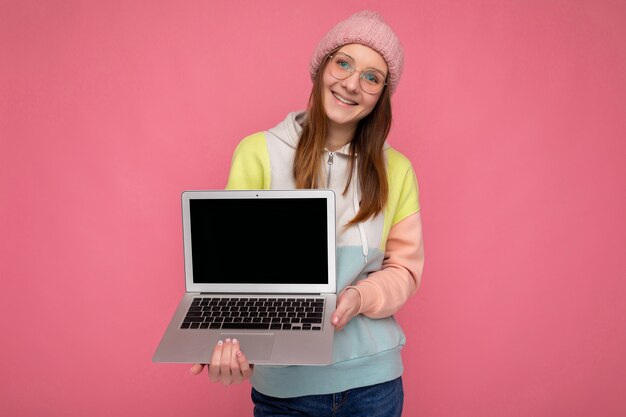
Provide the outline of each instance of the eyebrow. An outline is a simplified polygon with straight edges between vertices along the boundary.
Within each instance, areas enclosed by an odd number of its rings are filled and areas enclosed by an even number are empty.
[[[340,53],[348,57],[354,62],[356,61],[353,57],[348,54],[340,50],[335,53]],[[374,67],[368,67],[370,68],[365,68],[365,70],[375,70],[386,76],[386,73]]]

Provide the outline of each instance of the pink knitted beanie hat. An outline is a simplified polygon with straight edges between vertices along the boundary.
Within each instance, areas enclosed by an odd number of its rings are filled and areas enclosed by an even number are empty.
[[[390,93],[394,92],[401,76],[403,65],[403,50],[399,40],[393,31],[378,13],[372,11],[364,10],[353,15],[339,23],[326,34],[319,43],[313,55],[310,65],[311,77],[314,81],[320,67],[327,55],[332,51],[346,44],[361,44],[369,47],[381,54],[388,65]]]

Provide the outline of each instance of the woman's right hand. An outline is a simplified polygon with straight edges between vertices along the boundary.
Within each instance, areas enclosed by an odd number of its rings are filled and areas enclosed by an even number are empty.
[[[241,350],[237,339],[232,340],[228,338],[223,342],[220,340],[215,347],[212,356],[210,364],[208,364],[208,370],[209,378],[214,382],[220,382],[226,386],[233,384],[238,384],[249,378],[252,374],[253,370],[253,365],[249,364],[245,356]],[[200,375],[206,364],[194,364],[190,370],[193,375]]]

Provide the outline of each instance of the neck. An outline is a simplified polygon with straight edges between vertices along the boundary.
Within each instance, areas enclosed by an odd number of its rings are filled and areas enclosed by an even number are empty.
[[[331,151],[335,151],[341,148],[347,144],[353,139],[356,129],[356,125],[338,125],[328,120],[326,132],[326,148]]]

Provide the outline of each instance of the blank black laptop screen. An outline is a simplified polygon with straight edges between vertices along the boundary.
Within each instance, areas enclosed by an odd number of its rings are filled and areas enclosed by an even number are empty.
[[[189,201],[190,207],[193,277],[193,283],[282,284],[327,284],[328,278],[327,201],[322,198],[280,199],[193,199]]]

